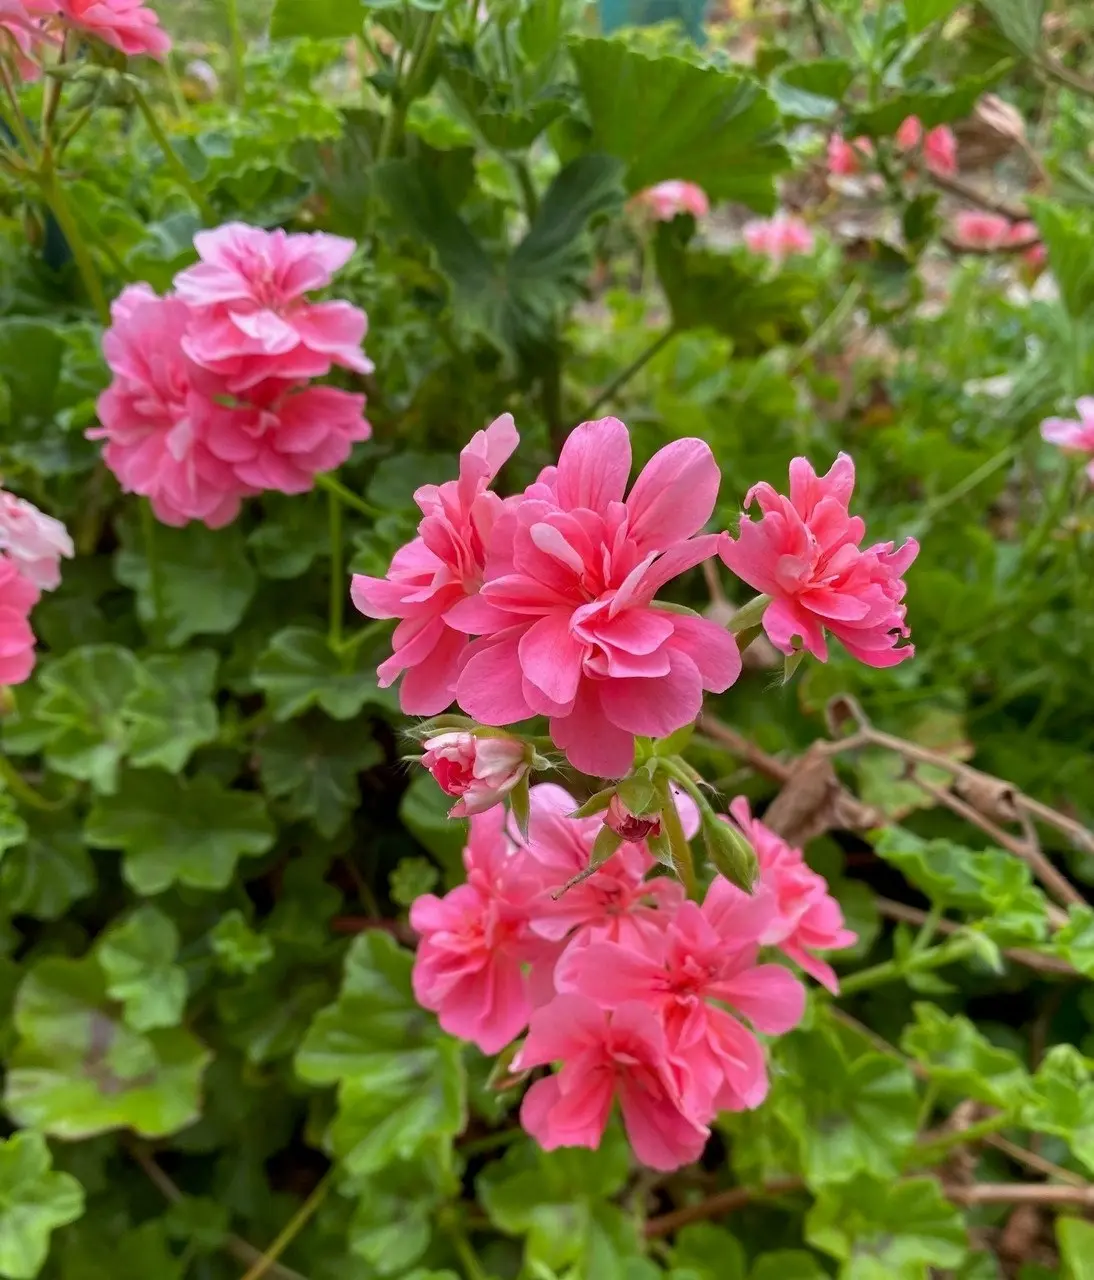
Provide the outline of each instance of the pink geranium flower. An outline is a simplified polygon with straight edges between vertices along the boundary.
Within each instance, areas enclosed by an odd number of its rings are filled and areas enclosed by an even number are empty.
[[[555,970],[556,989],[584,995],[610,1010],[635,1000],[657,1012],[664,1026],[669,1054],[682,1082],[684,1103],[689,1114],[706,1123],[719,1110],[757,1107],[767,1094],[768,1082],[763,1052],[754,1035],[723,1005],[746,1017],[761,1033],[782,1034],[798,1023],[804,1010],[804,988],[782,966],[757,964],[758,946],[776,916],[776,902],[770,891],[748,896],[720,876],[710,885],[702,908],[691,902],[682,902],[666,931],[644,935],[641,948],[602,941],[565,952]]]
[[[957,144],[956,137],[951,129],[941,124],[925,133],[918,117],[909,116],[902,122],[895,136],[896,146],[906,151],[921,145],[924,161],[928,170],[939,176],[954,176],[958,171]]]
[[[460,818],[482,812],[500,803],[528,772],[530,767],[529,752],[522,741],[508,737],[487,737],[464,732],[446,732],[426,739],[421,763],[431,774],[445,793],[459,799],[449,811],[449,817]]]
[[[158,520],[177,526],[197,518],[213,529],[229,523],[238,513],[242,496],[258,491],[240,484],[231,466],[213,455],[196,433],[195,422],[210,406],[194,389],[194,370],[181,348],[190,318],[189,308],[178,298],[159,298],[145,283],[126,287],[111,307],[112,322],[103,337],[103,351],[115,378],[96,404],[101,426],[87,431],[88,438],[105,439],[104,460],[125,490],[148,496]]]
[[[1040,433],[1046,441],[1057,445],[1066,451],[1091,455],[1091,460],[1085,471],[1094,484],[1094,397],[1081,397],[1076,403],[1079,419],[1075,420],[1051,417],[1041,422]]]
[[[647,210],[655,221],[671,221],[681,213],[691,214],[697,219],[708,215],[710,206],[708,198],[702,188],[693,183],[677,180],[668,180],[646,189],[636,197],[636,202]]]
[[[59,10],[64,23],[87,35],[94,36],[130,56],[145,54],[161,60],[172,45],[169,36],[160,28],[157,14],[138,0],[59,0]]]
[[[251,388],[247,401],[228,407],[209,397],[194,408],[194,425],[210,454],[231,469],[242,491],[276,490],[290,495],[311,491],[317,474],[337,469],[348,458],[354,442],[370,438],[371,426],[363,416],[365,397],[327,386],[317,386],[298,389],[275,380]]]
[[[697,439],[680,439],[657,452],[624,498],[631,462],[630,435],[622,422],[608,418],[579,425],[566,440],[557,467],[550,467],[496,523],[483,588],[447,614],[451,624],[483,637],[468,648],[457,683],[457,699],[468,714],[487,724],[506,725],[538,714],[549,715],[551,738],[576,768],[601,776],[622,776],[632,764],[635,734],[661,738],[696,719],[706,690],[724,692],[739,676],[742,662],[732,635],[712,621],[656,607],[655,594],[672,578],[711,556],[717,536],[695,537],[713,510],[721,476],[708,445]]]
[[[873,155],[873,145],[868,137],[858,137],[850,142],[837,133],[830,136],[827,149],[828,172],[834,176],[854,176],[862,171],[864,158]]]
[[[954,229],[957,239],[964,244],[977,248],[988,250],[997,249],[1011,242],[1012,226],[1008,219],[1000,215],[982,211],[962,210],[954,216]]]
[[[745,495],[746,508],[755,501],[763,512],[760,520],[743,515],[737,540],[724,534],[721,556],[729,568],[751,586],[773,598],[763,614],[763,627],[770,641],[785,654],[794,652],[796,641],[821,661],[827,661],[826,629],[854,656],[871,667],[889,667],[913,656],[914,646],[899,646],[899,639],[908,636],[903,599],[906,588],[902,576],[918,553],[918,543],[910,538],[896,551],[891,542],[860,548],[866,527],[861,519],[850,515],[848,506],[854,485],[854,463],[842,452],[826,475],[819,478],[806,458],[795,458],[790,465],[790,498],[784,497],[766,483],[757,484]]]
[[[394,654],[377,669],[381,687],[388,687],[405,671],[400,691],[400,705],[407,714],[432,715],[441,712],[454,698],[459,661],[467,645],[466,636],[448,621],[453,607],[479,591],[483,578],[486,543],[504,504],[488,487],[519,441],[511,415],[505,414],[476,434],[461,453],[459,479],[440,485],[424,485],[415,492],[415,500],[423,513],[416,538],[396,552],[385,579],[354,575],[350,594],[357,609],[370,618],[401,618],[393,637]]]
[[[789,256],[810,253],[814,250],[814,238],[812,232],[802,219],[781,211],[769,219],[754,219],[745,224],[742,233],[746,246],[754,253],[768,257],[777,264]]]
[[[179,297],[192,308],[195,317],[182,344],[187,355],[197,364],[224,379],[228,392],[245,393],[267,378],[298,380],[325,375],[335,364],[364,374],[373,368],[360,349],[368,323],[364,312],[345,301],[311,302],[304,295],[329,284],[334,272],[344,265],[354,250],[354,241],[320,232],[290,234],[281,229],[269,231],[235,222],[196,235],[194,242],[202,261],[178,274],[175,284]]]
[[[32,581],[21,572],[15,561],[5,554],[0,554],[0,686],[12,686],[24,682],[30,675],[35,664],[35,638],[29,622],[29,614],[39,598],[39,591]]]
[[[556,898],[548,895],[540,903],[530,925],[534,933],[555,943],[574,935],[581,944],[591,940],[611,940],[638,947],[645,932],[664,930],[685,896],[679,881],[663,876],[647,879],[656,864],[643,843],[626,843],[597,870]],[[531,787],[528,853],[540,868],[544,884],[554,893],[588,868],[603,816],[572,818],[577,803],[562,787],[546,783]],[[698,826],[698,812],[690,798],[680,796],[677,801],[686,834],[694,834]]]
[[[1027,245],[1021,256],[1028,267],[1036,271],[1045,265],[1048,256],[1045,245],[1039,242],[1029,243],[1037,240],[1039,230],[1034,222],[1026,220],[1015,223],[1009,230],[1008,245]]]
[[[518,1071],[561,1061],[561,1071],[535,1082],[524,1096],[520,1123],[546,1151],[569,1146],[598,1148],[617,1097],[630,1143],[642,1164],[666,1172],[699,1159],[710,1131],[688,1113],[674,1071],[667,1057],[664,1032],[651,1008],[639,1002],[622,1003],[610,1014],[580,995],[562,995],[533,1014],[529,1034],[512,1065]]]
[[[30,503],[0,488],[0,549],[11,559],[22,574],[40,590],[53,590],[60,584],[60,559],[74,556],[73,542],[63,523],[43,513]]]
[[[533,1006],[532,978],[525,967],[552,959],[557,951],[531,932],[531,921],[545,888],[536,864],[504,834],[504,809],[496,807],[471,818],[469,842],[463,853],[468,880],[441,898],[430,894],[419,897],[411,907],[410,922],[421,938],[412,975],[415,995],[420,1004],[437,1013],[441,1027],[451,1034],[475,1044],[485,1053],[497,1053],[525,1028]]]
[[[45,31],[41,19],[57,11],[57,4],[50,0],[0,0],[0,56],[12,57],[18,78],[26,83],[40,79],[42,71],[37,55],[44,44],[56,44],[58,39]]]
[[[844,927],[841,906],[830,894],[825,879],[808,867],[800,850],[791,847],[761,822],[752,818],[746,797],[737,797],[730,806],[730,812],[752,845],[757,857],[762,885],[774,895],[777,911],[759,941],[764,945],[775,946],[834,994],[838,992],[838,981],[831,966],[812,953],[837,950],[852,946],[858,936]]]

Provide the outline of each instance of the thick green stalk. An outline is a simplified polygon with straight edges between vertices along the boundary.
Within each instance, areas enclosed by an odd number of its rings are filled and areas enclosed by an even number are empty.
[[[320,1181],[286,1226],[269,1247],[246,1273],[242,1280],[261,1280],[310,1220],[328,1194],[333,1183],[333,1169]]]
[[[235,106],[241,109],[245,106],[245,71],[244,67],[245,45],[240,21],[238,0],[226,0],[226,12],[228,31],[228,45],[232,86],[232,99]]]
[[[101,323],[105,326],[110,324],[110,308],[101,278],[89,248],[62,187],[51,168],[47,168],[38,175],[44,197],[69,245],[86,290]]]
[[[212,222],[217,221],[217,214],[208,200],[188,172],[163,129],[151,105],[138,89],[134,94],[134,102],[141,114],[151,135],[176,179],[185,190],[206,219]]]
[[[166,609],[156,543],[156,520],[148,499],[140,498],[139,504],[142,533],[153,611],[154,634],[157,641],[161,640],[165,621]]]
[[[689,898],[695,900],[698,896],[698,888],[692,856],[671,791],[668,773],[662,770],[656,776],[656,785],[661,804],[661,819],[667,835],[675,869],[684,886]]]
[[[335,495],[346,505],[365,515],[375,518],[381,518],[383,512],[361,499],[332,475],[328,473],[320,473],[315,478],[315,486]]]
[[[893,959],[841,979],[840,995],[845,996],[902,979],[913,973],[932,970],[966,957],[973,951],[974,945],[970,940],[958,936],[952,938],[936,947],[908,956],[902,960]]]

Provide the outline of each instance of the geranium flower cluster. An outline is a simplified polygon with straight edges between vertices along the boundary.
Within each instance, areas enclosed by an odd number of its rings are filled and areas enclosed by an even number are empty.
[[[1042,267],[1047,257],[1045,247],[1038,239],[1038,229],[1032,221],[1025,220],[1014,222],[1001,214],[977,210],[962,210],[955,215],[953,221],[954,234],[961,246],[991,252],[1022,246],[1022,259],[1031,267]]]
[[[45,47],[59,45],[67,32],[99,40],[129,56],[148,55],[161,60],[171,47],[170,37],[160,28],[157,14],[139,0],[0,0],[0,55],[7,55],[20,78],[28,81],[38,79],[42,73],[42,58]]]
[[[770,219],[750,219],[742,229],[742,238],[747,248],[755,254],[767,257],[777,264],[789,256],[811,254],[814,248],[814,237],[810,228],[800,217],[780,210]]]
[[[459,479],[420,488],[414,496],[423,514],[416,538],[397,552],[385,578],[354,576],[351,595],[359,611],[373,618],[397,618],[392,655],[377,670],[385,688],[402,675],[400,705],[409,714],[433,716],[455,702],[478,723],[501,728],[540,715],[548,717],[551,740],[578,770],[602,777],[622,777],[632,766],[636,737],[663,738],[697,719],[706,692],[722,693],[738,679],[742,665],[735,637],[714,621],[661,604],[656,596],[674,578],[719,553],[730,569],[768,598],[762,623],[771,641],[786,654],[801,646],[826,661],[826,630],[868,666],[887,667],[912,656],[905,619],[903,573],[918,552],[916,541],[861,547],[865,523],[849,513],[855,468],[845,454],[821,477],[803,457],[792,462],[789,499],[762,483],[747,494],[762,508],[759,521],[743,517],[739,537],[701,532],[714,511],[721,476],[708,444],[692,437],[674,441],[655,454],[627,492],[632,455],[628,429],[615,417],[582,423],[568,436],[557,465],[547,467],[523,493],[503,500],[488,488],[519,442],[512,418],[506,414],[475,436],[461,454]]]
[[[366,313],[344,301],[311,301],[306,295],[328,285],[356,248],[352,240],[323,233],[289,233],[230,223],[194,237],[200,261],[177,275],[173,291],[161,298],[146,284],[129,285],[112,305],[112,321],[102,344],[114,378],[97,403],[100,425],[87,435],[107,441],[102,456],[125,490],[147,496],[158,519],[172,526],[198,520],[215,529],[236,518],[242,499],[270,489],[292,494],[310,490],[318,473],[335,469],[347,458],[354,442],[370,436],[363,395],[310,383],[337,366],[363,374],[373,368],[360,349],[367,327]]]
[[[928,171],[940,177],[954,176],[958,171],[958,148],[956,136],[948,126],[941,125],[926,131],[918,117],[909,116],[901,124],[893,137],[897,150],[906,153],[921,149],[924,164]],[[827,148],[827,161],[829,174],[839,177],[853,176],[862,172],[874,155],[874,145],[868,137],[861,136],[849,141],[837,132],[830,137]]]
[[[667,180],[643,190],[634,199],[635,205],[646,212],[652,220],[668,222],[681,214],[689,214],[698,219],[706,216],[710,209],[709,200],[704,190],[695,183],[679,180]]]
[[[72,540],[61,522],[43,513],[30,503],[0,488],[0,686],[18,685],[28,678],[35,664],[35,638],[28,619],[42,591],[55,589],[60,584],[60,560],[74,555]]]
[[[835,989],[835,974],[815,952],[841,949],[855,941],[825,883],[777,835],[749,816],[746,801],[735,801],[731,810],[746,826],[760,857],[762,882],[752,897],[717,875],[700,905],[686,899],[678,881],[653,873],[656,864],[645,843],[624,843],[610,859],[564,893],[557,891],[589,866],[601,819],[572,817],[577,803],[557,785],[543,784],[531,788],[529,835],[522,839],[499,806],[472,818],[464,859],[468,880],[441,898],[425,895],[413,905],[410,921],[421,937],[412,978],[417,999],[438,1015],[442,1028],[493,1055],[528,1030],[511,1064],[517,1073],[560,1063],[526,1090],[521,1122],[543,1147],[598,1146],[616,1098],[637,1158],[655,1169],[671,1169],[699,1158],[717,1112],[754,1108],[767,1096],[768,1080],[763,1047],[755,1034],[780,1035],[798,1023],[804,1008],[804,988],[785,965],[760,959],[763,947],[775,948]],[[676,800],[686,833],[695,834],[699,817],[685,795]]]

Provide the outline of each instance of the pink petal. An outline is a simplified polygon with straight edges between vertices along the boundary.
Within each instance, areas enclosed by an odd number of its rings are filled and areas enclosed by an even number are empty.
[[[630,733],[657,738],[667,737],[678,728],[695,720],[702,708],[703,685],[698,667],[686,654],[672,650],[670,654],[670,670],[668,675],[652,679],[625,678],[604,680],[600,683],[599,694],[604,713],[613,725]]]
[[[673,618],[674,632],[671,648],[686,654],[698,668],[705,690],[715,693],[722,693],[736,682],[742,671],[742,659],[734,636],[723,627],[708,619],[676,614]]]
[[[600,701],[600,692],[607,684],[620,682],[599,682],[586,679],[581,681],[573,709],[567,715],[554,717],[550,721],[550,734],[555,743],[566,755],[571,764],[582,772],[598,777],[621,777],[630,770],[634,757],[634,736],[610,722]]]
[[[468,714],[486,724],[505,726],[527,718],[533,713],[524,696],[518,645],[526,627],[518,626],[498,633],[490,638],[473,642],[457,682],[457,702]]]
[[[703,441],[692,437],[672,442],[657,452],[638,477],[626,501],[630,519],[630,530],[643,552],[652,547],[665,549],[697,532],[712,515],[720,483],[720,472],[709,446]]]
[[[573,429],[563,446],[558,463],[555,481],[558,504],[566,510],[584,508],[603,513],[610,502],[622,500],[631,468],[631,449],[629,433],[625,425],[616,418],[609,417],[582,423]]]

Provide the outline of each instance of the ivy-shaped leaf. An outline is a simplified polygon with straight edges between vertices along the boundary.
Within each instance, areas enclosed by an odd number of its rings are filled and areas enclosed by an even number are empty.
[[[252,974],[273,958],[274,948],[270,938],[253,930],[238,909],[233,909],[221,917],[209,934],[210,945],[222,969],[231,974]]]
[[[840,1280],[927,1280],[930,1268],[950,1269],[959,1265],[967,1254],[966,1232],[959,1212],[943,1198],[938,1181],[929,1177],[913,1178],[893,1183],[860,1176],[851,1182],[823,1189],[806,1220],[806,1238],[811,1244],[842,1262]]]
[[[379,690],[370,656],[359,651],[348,671],[331,650],[324,635],[307,628],[293,626],[274,634],[258,661],[254,675],[255,684],[265,693],[275,719],[281,721],[292,719],[315,705],[338,721],[352,719],[369,703],[394,709],[397,705],[391,693]]]
[[[294,820],[311,819],[322,836],[333,837],[360,803],[357,774],[381,762],[384,754],[378,744],[370,737],[367,725],[347,727],[316,717],[310,720],[278,725],[262,737],[258,750],[259,772],[264,790],[271,796],[280,798],[286,817]]]
[[[123,874],[133,889],[143,895],[157,894],[177,883],[205,890],[223,889],[230,883],[239,857],[265,853],[274,843],[274,830],[260,795],[228,788],[207,773],[191,779],[163,774],[127,771],[115,795],[100,797],[93,806],[85,829],[88,844],[124,851]]]
[[[129,726],[128,762],[137,767],[159,766],[173,773],[179,772],[197,748],[214,740],[218,730],[218,716],[214,696],[218,656],[210,651],[197,649],[184,654],[152,656],[145,661],[138,686],[127,698],[124,709]]]
[[[108,995],[123,1004],[125,1024],[137,1031],[179,1025],[187,996],[187,980],[185,971],[175,964],[179,943],[178,931],[172,920],[154,907],[145,904],[122,923],[114,926],[102,936],[97,945],[97,956],[106,976]]]
[[[53,1172],[51,1153],[41,1133],[25,1131],[0,1142],[0,1275],[8,1280],[31,1280],[38,1275],[46,1260],[52,1230],[77,1220],[84,1212],[84,1189],[69,1173]]]
[[[927,1068],[933,1081],[959,1097],[968,1097],[1002,1108],[1017,1106],[1029,1092],[1029,1074],[1015,1052],[992,1045],[967,1018],[959,1016],[948,1016],[936,1005],[920,1002],[913,1007],[917,1023],[906,1028],[901,1042],[904,1051]]]
[[[1023,1111],[1023,1122],[1037,1131],[1058,1136],[1066,1141],[1077,1159],[1094,1172],[1094,1081],[1088,1061],[1071,1045],[1055,1045],[1047,1052],[1032,1079],[1032,1099]]]
[[[186,1030],[175,1028],[139,1033],[125,1025],[109,995],[105,974],[94,955],[77,960],[52,957],[39,961],[27,975],[16,997],[14,1021],[19,1038],[9,1060],[4,1093],[5,1109],[17,1124],[33,1127],[58,1138],[76,1140],[126,1126],[147,1137],[162,1137],[184,1127],[199,1115],[201,1077],[211,1054]]]
[[[443,1164],[448,1159],[442,1154],[465,1124],[466,1088],[460,1045],[441,1034],[434,1021],[417,1006],[410,984],[412,957],[386,934],[374,930],[358,936],[347,955],[343,985],[337,1002],[318,1013],[296,1057],[296,1075],[309,1084],[338,1084],[338,1112],[327,1138],[349,1174],[373,1176],[396,1160],[410,1160],[429,1148]]]
[[[91,895],[96,886],[95,868],[87,850],[83,832],[70,813],[36,812],[28,817],[26,842],[5,853],[0,865],[0,894],[6,910],[12,914],[25,914],[41,920],[57,920],[65,914],[74,902]]]

